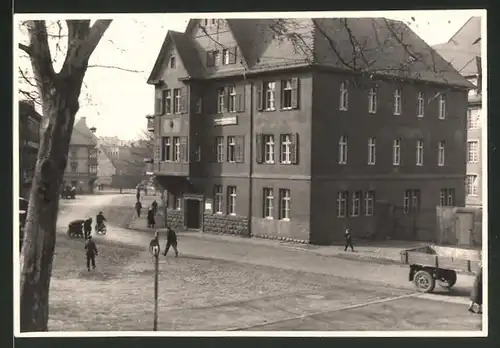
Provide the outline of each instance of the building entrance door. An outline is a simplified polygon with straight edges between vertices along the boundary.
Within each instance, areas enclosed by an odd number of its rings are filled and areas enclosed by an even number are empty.
[[[186,225],[187,229],[196,230],[200,230],[201,228],[202,217],[201,214],[201,200],[195,199],[185,199],[185,217]]]

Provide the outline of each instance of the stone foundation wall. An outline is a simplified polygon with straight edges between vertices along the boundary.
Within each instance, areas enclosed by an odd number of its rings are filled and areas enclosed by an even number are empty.
[[[238,235],[244,237],[249,237],[249,231],[248,226],[249,222],[247,217],[241,216],[235,216],[221,215],[208,213],[204,215],[204,225],[203,232],[208,233],[223,234],[227,234]]]
[[[180,230],[184,229],[184,211],[180,210],[174,210],[168,209],[167,212],[167,224],[171,226],[174,230]]]

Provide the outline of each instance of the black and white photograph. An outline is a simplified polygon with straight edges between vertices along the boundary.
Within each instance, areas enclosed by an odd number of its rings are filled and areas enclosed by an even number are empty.
[[[14,331],[16,337],[190,336],[389,337],[486,337],[488,333],[487,136],[486,9],[405,11],[64,14],[14,14],[13,204],[14,208]]]

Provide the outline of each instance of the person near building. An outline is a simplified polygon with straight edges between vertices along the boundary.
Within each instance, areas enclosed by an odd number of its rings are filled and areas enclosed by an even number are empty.
[[[354,251],[352,239],[352,236],[351,232],[349,228],[348,227],[345,231],[345,236],[344,234],[345,240],[345,246],[344,251],[348,251],[346,250],[350,247],[353,253]]]
[[[158,202],[157,204],[156,200],[154,200],[151,205],[151,207],[153,210],[154,216],[156,216],[158,209]]]
[[[137,217],[140,217],[142,206],[141,202],[138,199],[135,204],[135,208],[137,215]]]
[[[167,228],[167,242],[163,255],[166,256],[171,246],[174,250],[176,257],[178,257],[178,250],[177,246],[178,244],[176,232],[169,226]]]
[[[468,311],[473,313],[480,314],[482,313],[482,266],[481,266],[476,274],[472,290],[470,294],[470,298],[471,302],[468,308]],[[477,310],[476,312],[475,308],[476,306]]]
[[[148,228],[154,228],[155,226],[155,217],[154,212],[152,207],[149,207],[147,215],[148,224]]]
[[[90,237],[92,230],[92,218],[90,217],[84,221],[84,233],[85,239],[91,238]]]

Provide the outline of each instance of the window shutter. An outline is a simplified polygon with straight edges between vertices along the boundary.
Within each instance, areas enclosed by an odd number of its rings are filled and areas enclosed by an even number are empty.
[[[264,107],[263,104],[264,99],[263,92],[263,84],[262,82],[258,82],[257,85],[257,91],[256,95],[257,109],[258,111],[262,111]]]
[[[188,150],[187,141],[188,137],[187,137],[183,136],[185,137],[180,137],[180,162],[188,162]]]
[[[256,162],[259,164],[263,163],[263,135],[261,134],[256,134]]]
[[[237,136],[236,139],[236,157],[235,161],[238,163],[244,163],[244,136]]]
[[[292,104],[292,108],[295,109],[299,108],[299,79],[297,78],[293,78],[292,81],[292,96],[291,100]]]
[[[163,114],[163,106],[162,108],[163,101],[161,96],[155,96],[155,115],[159,115]]]
[[[180,89],[180,112],[182,113],[186,113],[188,109],[187,104],[187,99],[188,101],[187,94],[187,89],[188,88],[184,87]]]
[[[236,63],[237,51],[237,47],[232,47],[229,52],[230,55],[229,60],[229,64],[234,64]]]
[[[297,133],[291,135],[291,139],[290,160],[292,164],[298,164],[299,144],[298,146],[299,138],[299,134]]]
[[[207,55],[206,59],[207,61],[206,63],[207,67],[213,67],[215,64],[215,59],[214,52],[212,51],[207,51]]]
[[[224,88],[224,109],[220,111],[223,112],[228,112],[229,110],[229,102],[230,98],[229,93],[229,88],[230,87],[226,86]]]
[[[212,143],[210,147],[211,151],[210,152],[210,156],[209,161],[213,163],[216,163],[217,161],[217,137],[214,137]]]
[[[154,164],[156,164],[160,163],[161,157],[161,145],[162,139],[160,138],[158,138],[156,139],[155,140],[154,156],[153,160]]]

